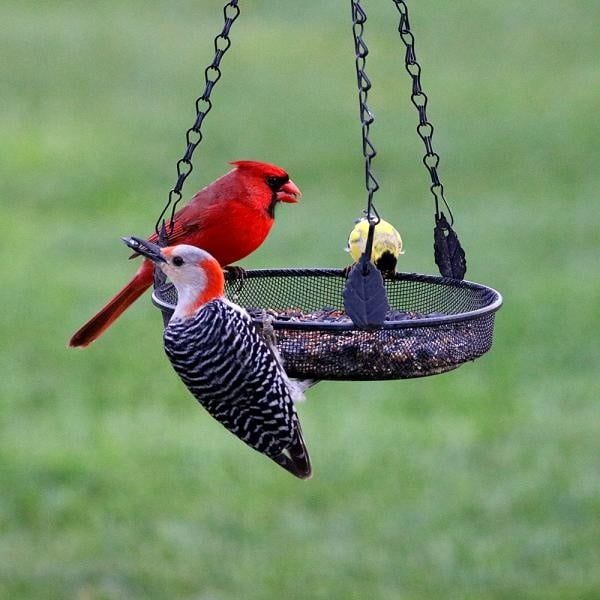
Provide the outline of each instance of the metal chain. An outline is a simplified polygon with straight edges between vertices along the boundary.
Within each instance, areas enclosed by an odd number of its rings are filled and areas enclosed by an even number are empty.
[[[423,91],[420,78],[421,74],[421,67],[417,61],[414,46],[414,37],[410,29],[408,8],[404,0],[392,0],[400,14],[400,22],[398,28],[400,37],[406,48],[405,59],[405,67],[412,80],[411,101],[417,109],[419,116],[419,124],[416,131],[424,143],[426,152],[423,158],[423,162],[429,173],[432,183],[430,189],[434,197],[436,221],[440,218],[439,202],[440,198],[448,210],[450,218],[450,224],[454,223],[453,215],[444,195],[444,188],[440,180],[437,170],[439,165],[440,157],[433,149],[432,140],[434,127],[428,120],[426,112],[428,97]]]
[[[379,188],[379,184],[371,169],[371,163],[377,153],[369,138],[370,128],[374,121],[374,116],[367,103],[371,82],[365,73],[366,61],[369,50],[363,38],[365,24],[367,20],[367,16],[359,0],[351,0],[351,5],[355,54],[355,61],[359,100],[359,111],[362,128],[362,149],[365,162],[365,184],[368,196],[366,215],[370,224],[377,224],[381,220],[373,202],[373,195]]]
[[[230,29],[240,13],[237,0],[231,0],[223,7],[224,25],[222,30],[215,38],[214,43],[215,55],[211,63],[205,70],[205,88],[203,93],[196,101],[196,118],[194,123],[186,133],[187,148],[183,156],[177,163],[177,181],[169,193],[167,202],[156,222],[155,227],[156,234],[160,237],[161,222],[164,227],[164,217],[171,206],[169,226],[169,234],[173,230],[176,207],[182,198],[181,190],[186,179],[193,170],[191,159],[196,148],[203,139],[201,128],[203,121],[212,108],[211,93],[222,74],[220,67],[221,60],[231,45],[231,40],[229,36]]]

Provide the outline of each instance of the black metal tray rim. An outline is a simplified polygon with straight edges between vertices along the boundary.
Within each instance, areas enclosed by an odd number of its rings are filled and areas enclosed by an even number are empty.
[[[465,280],[461,280],[417,273],[399,272],[394,275],[394,280],[401,281],[414,281],[430,283],[450,287],[461,287],[484,292],[490,296],[490,302],[486,306],[470,311],[448,315],[391,321],[386,321],[383,326],[375,330],[404,329],[411,329],[419,327],[430,327],[446,325],[472,320],[495,313],[503,304],[502,295],[495,289],[485,285]],[[344,270],[331,268],[290,268],[286,269],[256,269],[245,271],[244,278],[290,277],[309,276],[340,277],[344,275]],[[353,331],[358,330],[353,323],[340,323],[325,321],[301,321],[280,320],[272,319],[271,324],[274,329],[302,330]],[[174,306],[160,299],[157,295],[155,290],[152,294],[152,301],[158,308],[166,310],[174,310]],[[253,322],[260,325],[263,319],[254,317]],[[233,277],[226,275],[226,279],[233,281]]]

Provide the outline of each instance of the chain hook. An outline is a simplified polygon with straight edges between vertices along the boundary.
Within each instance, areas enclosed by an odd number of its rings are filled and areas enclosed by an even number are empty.
[[[371,126],[374,122],[375,118],[368,105],[368,93],[371,88],[371,82],[366,73],[366,61],[369,51],[363,37],[365,24],[367,20],[367,15],[359,0],[351,0],[352,25],[355,51],[355,64],[357,81],[359,105],[359,114],[362,132],[362,151],[364,159],[365,175],[365,185],[367,193],[367,205],[364,213],[370,225],[367,243],[364,254],[370,261],[372,249],[372,240],[375,226],[379,223],[381,219],[373,201],[374,194],[379,190],[379,183],[372,170],[372,162],[378,153],[369,137]]]
[[[174,187],[170,190],[167,201],[155,224],[155,231],[159,239],[161,234],[161,223],[164,228],[165,223],[164,219],[170,208],[170,215],[168,229],[169,236],[173,232],[174,224],[174,218],[177,206],[182,199],[181,191],[185,181],[193,169],[191,159],[196,148],[203,139],[201,128],[205,118],[212,108],[213,104],[210,98],[213,89],[221,77],[222,73],[220,66],[221,60],[231,45],[229,34],[233,24],[240,14],[240,9],[238,5],[238,0],[231,0],[223,7],[224,24],[222,30],[214,39],[214,46],[215,54],[213,60],[205,70],[205,87],[203,93],[196,101],[196,118],[194,123],[186,133],[187,146],[184,155],[177,163],[177,178]]]
[[[429,173],[432,183],[430,190],[434,198],[436,222],[440,217],[440,199],[448,211],[450,219],[450,224],[454,225],[454,218],[449,205],[444,195],[444,189],[437,170],[439,165],[440,157],[433,147],[432,140],[434,128],[427,118],[427,110],[428,98],[422,89],[421,78],[421,67],[417,60],[414,44],[415,40],[410,27],[408,8],[404,0],[392,0],[400,15],[398,30],[401,40],[406,48],[405,57],[405,68],[412,80],[411,100],[418,112],[419,120],[417,131],[425,146],[425,154],[423,158],[423,163]]]
[[[443,276],[458,279],[463,279],[466,272],[466,257],[457,235],[452,228],[454,224],[454,216],[444,194],[444,189],[437,170],[441,156],[434,150],[432,141],[434,127],[428,120],[426,111],[428,99],[422,88],[421,81],[421,65],[417,62],[414,44],[415,40],[410,28],[408,9],[405,0],[392,0],[401,16],[398,28],[400,37],[406,48],[405,57],[405,67],[412,80],[411,100],[418,112],[419,120],[417,131],[425,146],[425,152],[422,161],[429,173],[431,181],[430,190],[434,198],[435,206],[434,249],[434,259],[440,271]],[[446,208],[450,221],[448,222],[443,211],[440,211],[440,199]]]

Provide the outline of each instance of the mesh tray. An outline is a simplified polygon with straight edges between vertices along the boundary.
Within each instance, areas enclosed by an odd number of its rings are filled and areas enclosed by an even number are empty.
[[[335,380],[377,380],[422,377],[446,372],[482,355],[491,348],[495,313],[502,304],[501,294],[491,288],[475,283],[426,275],[400,273],[384,281],[391,309],[390,318],[382,328],[368,331],[356,329],[349,319],[330,321],[330,310],[343,311],[342,294],[346,280],[342,270],[332,269],[247,270],[244,280],[228,280],[226,284],[227,298],[248,309],[258,327],[263,328],[266,313],[274,331],[279,349],[290,377]],[[152,297],[154,304],[162,310],[167,323],[176,302],[176,291],[169,283],[155,290]],[[301,321],[294,315],[300,313],[324,314],[323,320]]]

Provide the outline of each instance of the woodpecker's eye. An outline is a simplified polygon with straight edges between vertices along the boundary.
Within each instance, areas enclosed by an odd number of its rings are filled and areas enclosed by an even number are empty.
[[[172,263],[173,265],[178,267],[184,264],[184,262],[183,258],[179,256],[175,256],[174,258],[173,256]]]
[[[274,176],[270,176],[266,178],[266,182],[270,189],[274,191],[278,191],[283,185],[289,181],[289,176],[285,175],[286,176],[280,176],[278,177]]]

